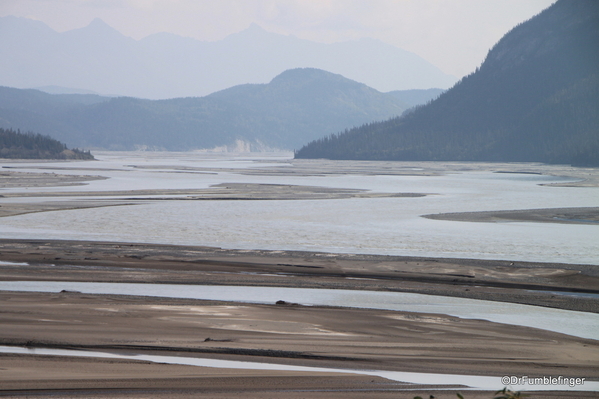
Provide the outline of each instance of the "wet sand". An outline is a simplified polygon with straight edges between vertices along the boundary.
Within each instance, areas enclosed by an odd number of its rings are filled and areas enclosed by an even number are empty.
[[[599,224],[599,207],[580,207],[576,208],[560,208],[538,209],[499,211],[448,213],[425,215],[422,217],[438,220],[446,220],[472,222],[518,222],[516,221],[547,223],[576,224],[580,224],[595,225]]]
[[[203,189],[169,189],[159,190],[155,189],[139,190],[103,191],[24,192],[17,192],[4,194],[5,198],[58,197],[125,197],[124,200],[197,200],[305,200],[326,199],[375,198],[422,197],[428,195],[423,193],[376,193],[366,190],[294,185],[242,183],[222,183],[213,185],[209,188]],[[136,198],[136,196],[152,196],[144,198]]]
[[[0,278],[5,281],[16,280],[39,280],[150,283],[269,286],[411,292],[520,303],[581,311],[598,312],[597,299],[560,295],[551,292],[590,293],[599,294],[599,270],[596,266],[564,264],[463,259],[452,259],[350,254],[339,254],[292,251],[235,250],[206,247],[132,243],[53,240],[16,240],[0,239],[0,261],[27,262],[31,265],[0,264]]]
[[[0,292],[2,306],[0,342],[10,345],[185,356],[350,369],[367,369],[487,375],[558,375],[599,379],[596,361],[599,356],[599,342],[555,333],[476,320],[466,320],[441,315],[335,308],[246,304],[68,293],[47,294]],[[132,361],[27,355],[1,355],[0,360],[2,395],[12,391],[26,395],[26,391],[35,389],[52,396],[56,391],[97,389],[168,390],[196,389],[202,392],[242,391],[253,398],[269,392],[287,397],[287,391],[314,390],[312,397],[329,397],[331,390],[362,390],[373,391],[366,397],[390,397],[389,391],[408,388],[404,384],[373,377],[302,372],[236,370],[154,364]],[[457,393],[460,387],[449,388]],[[110,398],[113,392],[104,392]]]
[[[94,180],[104,180],[108,178],[102,176],[86,175],[70,175],[42,172],[25,172],[10,170],[14,168],[4,166],[0,171],[0,188],[43,187],[72,186],[78,186],[86,184],[86,182]],[[18,162],[11,162],[3,160],[5,162],[18,164]],[[13,167],[18,169],[18,166]]]
[[[61,348],[202,357],[336,368],[388,370],[477,375],[559,375],[599,380],[599,342],[536,329],[442,315],[324,307],[308,307],[289,304],[256,305],[225,302],[89,294],[0,292],[0,345]],[[598,275],[593,266],[374,256],[275,251],[234,251],[215,248],[98,242],[21,240],[0,240],[0,261],[29,264],[0,264],[0,280],[45,280],[247,285],[334,288],[416,292],[525,303],[587,311],[598,311],[597,299],[554,295],[534,289],[596,292]],[[0,354],[0,395],[25,397],[35,390],[36,396],[95,397],[183,397],[197,395],[204,397],[303,397],[340,397],[411,398],[417,394],[454,398],[460,387],[453,387],[451,395],[414,386],[417,391],[400,391],[405,385],[375,377],[271,371],[238,371],[115,360]],[[466,398],[491,398],[492,392],[467,393]]]
[[[179,165],[134,165],[135,169],[158,170],[162,173],[211,173],[224,172],[247,175],[274,176],[316,176],[353,174],[379,176],[383,175],[402,176],[439,176],[453,173],[472,172],[481,172],[547,175],[567,178],[572,181],[560,183],[551,183],[547,185],[566,187],[599,187],[599,169],[592,167],[575,167],[568,165],[552,165],[537,163],[504,163],[466,162],[374,161],[342,160],[310,159],[288,159],[284,160],[266,159],[260,162],[268,164],[269,168],[220,168],[198,167],[183,167]],[[259,166],[260,160],[255,164]]]

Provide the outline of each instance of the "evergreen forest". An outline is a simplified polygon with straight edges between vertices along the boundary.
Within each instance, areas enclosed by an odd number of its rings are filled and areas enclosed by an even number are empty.
[[[81,159],[85,160],[94,158],[89,151],[85,152],[78,149],[68,149],[66,145],[48,136],[30,132],[22,133],[18,130],[6,129],[0,128],[0,158],[23,159]]]
[[[357,159],[415,161],[469,161],[536,162],[599,166],[599,2],[591,0],[570,1],[560,0],[540,14],[512,29],[490,50],[484,62],[476,71],[460,80],[455,86],[428,103],[387,121],[367,124],[313,141],[296,152],[296,158]]]

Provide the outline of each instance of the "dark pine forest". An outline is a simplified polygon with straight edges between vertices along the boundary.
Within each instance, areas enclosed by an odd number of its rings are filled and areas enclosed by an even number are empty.
[[[76,149],[69,150],[66,145],[59,141],[43,135],[30,132],[22,133],[18,130],[6,129],[0,128],[0,158],[33,159],[95,159],[89,151],[86,152]]]

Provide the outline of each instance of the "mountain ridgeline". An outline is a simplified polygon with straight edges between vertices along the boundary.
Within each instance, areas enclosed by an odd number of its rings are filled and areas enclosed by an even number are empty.
[[[68,149],[66,145],[50,137],[30,132],[22,133],[19,130],[5,129],[0,128],[0,158],[21,159],[70,159],[93,160],[94,158],[89,151],[85,152],[78,149]]]
[[[311,142],[295,153],[297,158],[452,161],[513,161],[599,165],[599,2],[592,0],[559,0],[541,13],[511,30],[489,52],[483,64],[473,73],[465,77],[438,98],[403,115],[383,122],[367,124]]]
[[[438,87],[446,89],[456,82],[457,78],[447,74],[415,54],[373,39],[363,39],[338,43],[326,44],[268,32],[254,24],[242,31],[215,42],[206,42],[167,33],[159,33],[137,40],[125,36],[99,19],[82,28],[58,33],[40,21],[10,16],[0,17],[0,86],[31,88],[51,85],[92,90],[97,93],[153,99],[160,99],[207,95],[236,85],[250,83],[265,83],[284,71],[300,67],[308,67],[326,70],[365,84],[380,91],[402,90]]]
[[[439,90],[383,93],[339,75],[312,68],[299,68],[283,72],[267,84],[248,84],[236,86],[202,97],[179,98],[167,100],[148,100],[126,97],[111,98],[88,94],[70,94],[52,95],[36,90],[28,90],[0,87],[0,127],[38,131],[80,148],[98,148],[114,150],[127,150],[143,148],[170,150],[186,150],[230,146],[236,142],[244,142],[246,150],[285,149],[297,149],[306,143],[347,127],[356,126],[375,120],[384,120],[402,113],[414,103],[437,95]]]

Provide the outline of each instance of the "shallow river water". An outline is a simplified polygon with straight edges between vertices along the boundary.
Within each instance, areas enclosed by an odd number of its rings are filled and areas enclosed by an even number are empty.
[[[525,222],[479,223],[425,219],[422,215],[439,213],[521,209],[598,206],[599,188],[553,187],[542,184],[573,180],[568,178],[526,173],[492,173],[501,166],[490,166],[489,172],[463,166],[442,175],[429,176],[371,175],[360,172],[359,165],[344,174],[323,173],[319,175],[268,174],[269,168],[297,168],[289,163],[290,154],[279,154],[241,157],[187,153],[116,153],[97,153],[98,161],[92,162],[2,164],[25,171],[102,175],[111,178],[89,182],[85,186],[2,189],[0,193],[98,191],[150,189],[198,189],[221,183],[287,184],[362,189],[385,193],[410,192],[434,194],[416,198],[373,198],[294,200],[145,201],[136,205],[35,213],[0,219],[0,238],[75,239],[201,245],[235,249],[305,250],[313,251],[513,260],[595,264],[599,263],[599,225],[581,225]],[[66,198],[0,198],[0,203],[58,201]],[[398,163],[389,167],[399,170],[421,170],[416,164]],[[266,172],[261,174],[243,174],[246,170]]]
[[[254,303],[274,303],[279,300],[309,305],[335,306],[445,314],[463,318],[491,320],[495,322],[539,328],[585,338],[599,339],[599,314],[572,311],[511,303],[409,293],[395,293],[389,292],[273,287],[217,286],[193,285],[72,282],[28,281],[0,281],[0,290],[44,292],[76,291],[92,294],[109,294],[202,299]]]

